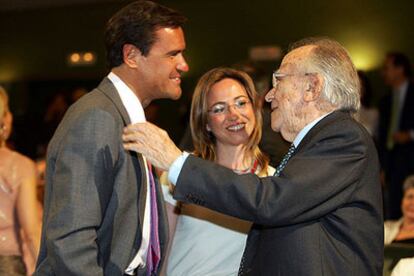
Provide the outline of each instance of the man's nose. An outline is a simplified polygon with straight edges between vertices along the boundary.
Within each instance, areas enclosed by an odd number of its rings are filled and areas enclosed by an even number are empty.
[[[180,72],[185,72],[189,71],[189,66],[186,61],[184,57],[185,56],[181,56],[181,57],[177,65],[177,70],[182,71]]]
[[[270,102],[274,99],[276,91],[275,88],[273,88],[266,94],[265,99],[266,102]]]

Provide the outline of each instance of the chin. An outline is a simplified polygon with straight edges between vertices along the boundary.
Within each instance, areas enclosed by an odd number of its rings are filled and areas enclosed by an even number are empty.
[[[180,98],[182,94],[181,89],[177,90],[173,91],[175,92],[171,92],[167,93],[167,94],[166,98],[174,100],[176,100]]]
[[[271,127],[274,132],[278,132],[279,133],[281,128],[280,125],[279,125],[275,123],[271,123]]]
[[[411,220],[414,220],[414,212],[410,211],[405,211],[403,214],[403,216]]]
[[[227,143],[224,141],[219,141],[222,142],[223,144],[228,144],[234,146],[244,145],[248,143],[249,137],[243,136],[245,137],[235,136],[230,137],[232,138],[231,140],[227,140]]]
[[[182,90],[181,87],[179,87],[174,90],[175,93],[174,94],[176,99],[180,98],[182,94]]]
[[[292,143],[295,137],[295,136],[292,135],[292,133],[286,132],[282,130],[281,129],[280,133],[283,139],[290,143]]]

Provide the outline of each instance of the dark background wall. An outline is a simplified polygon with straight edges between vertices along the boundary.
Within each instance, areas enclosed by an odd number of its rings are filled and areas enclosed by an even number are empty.
[[[207,1],[187,0],[165,0],[159,2],[179,10],[190,19],[185,29],[188,49],[186,55],[191,69],[183,81],[184,94],[180,102],[159,101],[161,113],[159,124],[170,131],[175,140],[179,140],[185,123],[186,107],[196,80],[202,73],[215,66],[230,65],[247,59],[250,47],[261,45],[277,45],[283,50],[292,42],[307,36],[329,36],[338,40],[346,46],[358,67],[367,71],[376,93],[374,101],[385,92],[378,74],[384,54],[391,50],[398,50],[406,53],[413,61],[414,57],[414,25],[412,21],[414,2],[407,0],[388,1],[384,0],[318,0],[308,1],[302,0],[286,1],[264,0],[211,0]],[[16,117],[16,128],[25,138],[25,145],[29,144],[27,137],[34,131],[42,131],[41,126],[36,123],[41,120],[48,101],[58,91],[67,91],[80,86],[90,89],[94,87],[106,73],[103,39],[103,30],[106,21],[114,12],[130,1],[90,0],[86,1],[74,0],[37,1],[9,0],[0,0],[0,84],[6,87],[11,97],[12,109]],[[97,62],[92,67],[75,67],[67,65],[67,55],[74,51],[92,51],[97,54]],[[270,76],[271,71],[277,68],[278,60],[267,67]],[[33,145],[28,145],[24,150],[30,155],[35,155],[30,149]]]

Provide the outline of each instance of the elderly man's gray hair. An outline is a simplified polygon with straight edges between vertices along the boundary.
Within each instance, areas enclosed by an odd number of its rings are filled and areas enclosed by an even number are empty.
[[[328,38],[320,38],[315,37],[301,40],[293,44],[290,48],[290,50],[305,46],[315,46],[311,53],[311,56],[309,57],[310,65],[315,71],[323,76],[325,82],[322,92],[322,98],[335,107],[335,108],[355,112],[359,110],[360,106],[360,86],[357,72],[346,49],[338,42]]]

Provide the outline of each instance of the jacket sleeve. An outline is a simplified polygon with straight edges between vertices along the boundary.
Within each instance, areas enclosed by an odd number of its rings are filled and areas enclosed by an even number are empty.
[[[367,147],[356,126],[350,129],[348,123],[347,127],[339,125],[330,130],[324,131],[324,135],[318,135],[291,158],[280,177],[272,177],[260,178],[252,174],[244,175],[237,175],[230,170],[207,161],[192,156],[188,157],[178,178],[174,197],[181,201],[198,204],[229,215],[252,221],[257,224],[272,226],[280,226],[304,222],[322,217],[348,202],[359,184],[361,175],[367,167]]]
[[[52,185],[49,196],[50,200],[45,220],[46,242],[48,253],[48,258],[53,270],[56,275],[103,275],[103,269],[99,263],[99,249],[97,245],[97,230],[101,224],[104,213],[112,192],[113,184],[111,180],[113,172],[113,166],[119,152],[121,131],[117,127],[114,118],[107,112],[95,109],[86,111],[82,115],[76,114],[66,120],[62,129],[57,131],[57,136],[50,150],[47,185]]]

